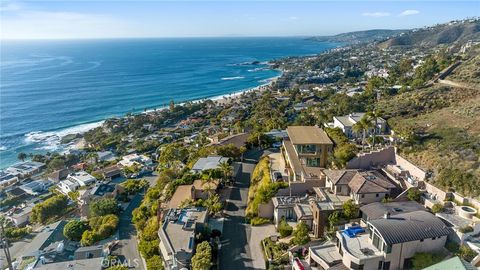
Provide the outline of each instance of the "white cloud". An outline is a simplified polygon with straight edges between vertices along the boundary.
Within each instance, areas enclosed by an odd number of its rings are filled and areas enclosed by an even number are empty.
[[[363,15],[361,16],[374,17],[386,17],[392,15],[388,12],[366,12],[361,14]]]
[[[398,15],[400,16],[406,16],[415,15],[420,13],[420,11],[416,10],[405,10]]]
[[[298,20],[299,18],[295,16],[292,16],[288,18],[291,20]]]
[[[0,3],[0,11],[2,12],[13,11],[17,11],[22,9],[22,5],[20,3],[8,1],[3,1],[5,2]]]

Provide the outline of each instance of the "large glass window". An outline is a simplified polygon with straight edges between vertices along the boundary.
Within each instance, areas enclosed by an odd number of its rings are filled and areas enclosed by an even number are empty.
[[[296,146],[298,153],[303,154],[315,154],[317,149],[316,150],[316,145],[296,145]]]
[[[310,167],[320,167],[320,158],[307,158],[306,161],[307,164],[306,165]]]

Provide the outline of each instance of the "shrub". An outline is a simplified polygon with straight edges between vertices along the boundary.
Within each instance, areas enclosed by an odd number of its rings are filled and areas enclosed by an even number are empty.
[[[288,224],[285,219],[282,219],[282,220],[279,225],[278,230],[280,234],[281,237],[286,237],[291,235],[293,231],[293,227]]]
[[[32,210],[31,218],[32,222],[45,224],[48,221],[52,219],[57,218],[61,216],[65,213],[68,208],[68,197],[63,195],[58,195],[50,198],[42,202],[35,205]]]
[[[462,245],[459,250],[459,254],[462,258],[468,262],[471,262],[477,255],[475,251],[474,251],[469,247],[465,245]]]
[[[444,208],[442,204],[441,203],[437,203],[433,205],[432,208],[432,212],[434,213],[438,213],[443,212]]]
[[[407,198],[412,201],[416,201],[419,202],[422,194],[422,192],[415,188],[410,188],[407,192]]]
[[[292,239],[294,244],[299,245],[303,245],[309,242],[310,241],[309,230],[307,225],[302,221],[300,221],[295,228],[294,232],[293,233],[294,238]]]
[[[159,255],[155,255],[146,260],[146,264],[147,270],[156,270],[163,269],[163,264],[161,259]]]
[[[259,226],[265,224],[270,223],[270,220],[265,218],[257,217],[255,217],[250,220],[250,224],[253,226]]]
[[[463,233],[467,233],[472,232],[474,231],[473,227],[466,225],[468,226],[466,226],[459,228],[459,232]]]
[[[441,256],[437,254],[423,253],[416,253],[412,259],[413,267],[416,270],[420,270],[432,265],[436,264],[442,260]]]
[[[151,241],[146,241],[142,239],[141,239],[138,247],[141,254],[146,258],[150,258],[156,255],[159,255],[159,241],[158,239]]]
[[[31,228],[29,227],[20,228],[8,227],[10,228],[6,228],[4,232],[5,233],[5,237],[9,239],[11,241],[15,241],[19,240],[30,233],[31,232]]]
[[[118,206],[117,201],[113,198],[102,198],[91,203],[90,208],[90,214],[93,216],[102,216],[119,213],[118,212]]]
[[[80,241],[82,237],[84,231],[88,230],[88,226],[83,222],[78,220],[72,220],[67,223],[64,228],[63,231],[64,236],[70,240],[76,241]]]
[[[197,245],[195,254],[192,258],[192,270],[209,270],[212,264],[211,262],[212,258],[212,249],[210,245],[207,241],[204,241]]]
[[[350,219],[357,217],[358,213],[358,207],[351,198],[350,200],[345,201],[342,206],[343,210],[343,215],[344,213],[345,218]]]

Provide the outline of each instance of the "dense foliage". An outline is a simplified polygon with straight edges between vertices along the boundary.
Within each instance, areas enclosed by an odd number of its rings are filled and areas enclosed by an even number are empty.
[[[46,224],[50,221],[56,218],[60,217],[67,212],[69,208],[68,205],[68,197],[63,195],[56,195],[42,202],[38,203],[33,207],[31,217],[31,222]]]

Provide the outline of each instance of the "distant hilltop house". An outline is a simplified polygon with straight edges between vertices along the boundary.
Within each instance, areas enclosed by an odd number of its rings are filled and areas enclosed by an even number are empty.
[[[362,136],[362,134],[355,133],[353,130],[353,126],[361,120],[365,115],[365,113],[356,112],[358,113],[352,113],[348,115],[342,116],[333,116],[333,123],[328,123],[327,126],[333,128],[340,128],[343,132],[349,139],[353,139],[358,138]],[[387,130],[387,121],[382,118],[377,118],[377,122],[376,126],[371,129],[367,132],[368,135],[372,134],[375,130],[375,134],[384,134]]]
[[[326,167],[328,155],[331,153],[333,146],[332,142],[324,131],[318,127],[312,126],[288,126],[286,132],[287,130],[288,137],[284,138],[282,150],[285,158],[286,168],[288,172],[289,181],[296,182],[305,182],[309,180],[319,180],[323,178],[322,168]]]
[[[117,157],[113,152],[109,151],[99,151],[98,153],[97,151],[98,160],[101,161],[114,161],[118,158]]]
[[[193,166],[191,170],[194,173],[200,173],[206,170],[214,169],[218,169],[220,164],[224,162],[229,162],[230,158],[219,156],[209,156],[205,158],[199,158],[195,164]]]
[[[57,185],[58,190],[63,193],[63,194],[68,195],[68,193],[73,192],[77,190],[81,187],[90,185],[96,182],[97,180],[96,178],[84,171],[80,171],[68,175],[66,179],[62,181],[60,181]]]
[[[169,209],[165,216],[163,223],[158,232],[160,240],[160,250],[161,256],[164,262],[165,269],[190,269],[191,261],[194,254],[195,238],[196,234],[206,229],[208,219],[208,215],[206,210],[199,208],[175,209]]]
[[[336,241],[329,241],[317,246],[310,246],[309,251],[310,256],[309,263],[313,266],[319,266],[326,269],[412,269],[412,259],[415,254],[420,252],[431,253],[441,252],[444,248],[447,238],[452,232],[440,219],[428,212],[421,210],[393,215],[387,212],[380,218],[368,220],[364,226],[354,225],[346,225],[344,229],[336,231]]]

